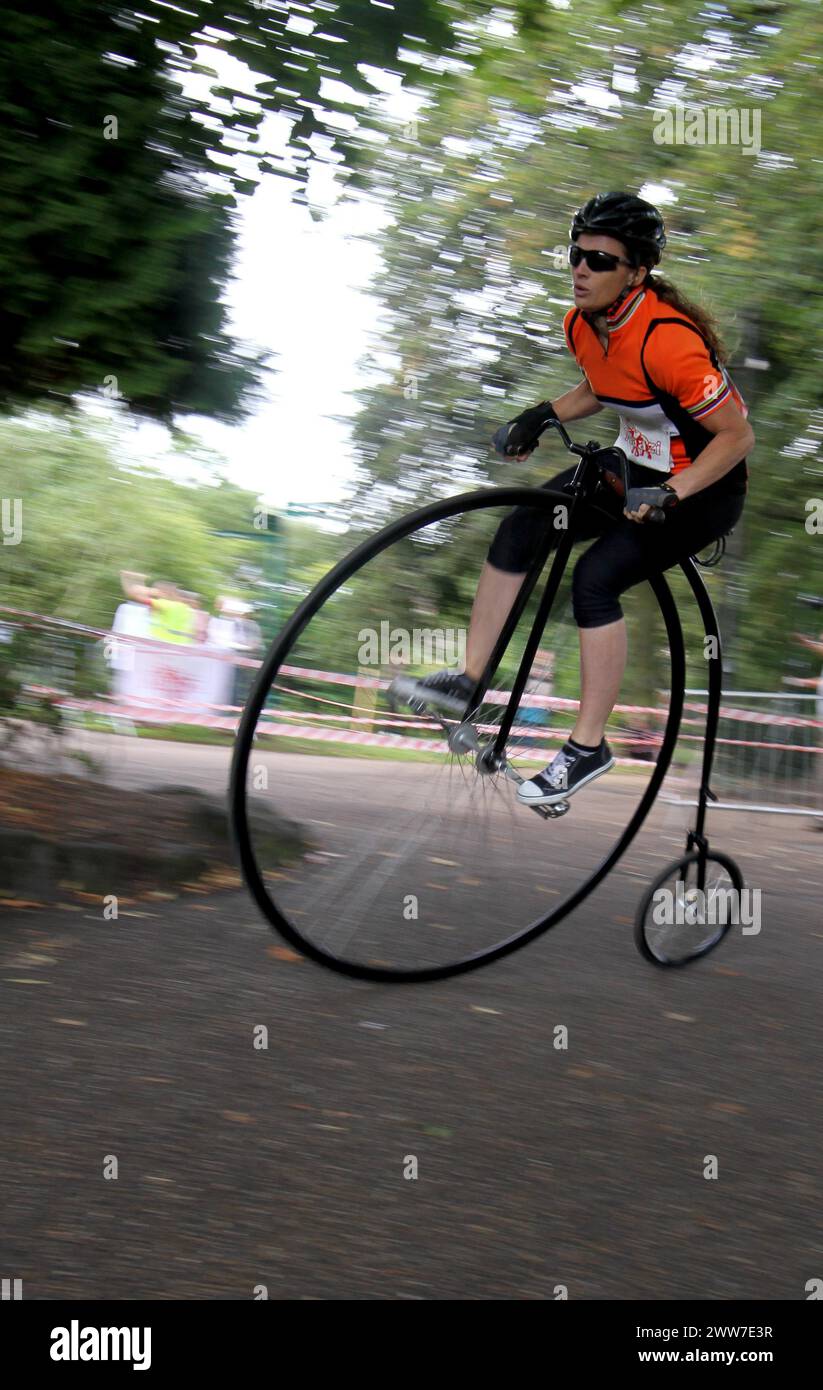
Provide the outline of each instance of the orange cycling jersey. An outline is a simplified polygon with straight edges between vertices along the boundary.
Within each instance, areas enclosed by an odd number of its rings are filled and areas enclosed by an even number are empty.
[[[711,437],[700,422],[731,399],[745,416],[747,407],[723,365],[718,362],[706,339],[691,319],[660,299],[653,289],[639,287],[605,318],[608,340],[605,349],[595,329],[580,310],[570,309],[563,320],[567,343],[599,403],[618,412],[621,430],[615,442],[634,461],[669,475],[687,468]],[[743,460],[731,473],[745,491],[746,466]]]

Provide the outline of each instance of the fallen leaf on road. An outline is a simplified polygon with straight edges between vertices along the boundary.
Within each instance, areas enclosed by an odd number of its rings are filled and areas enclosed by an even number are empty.
[[[274,958],[283,961],[300,963],[304,958],[287,947],[277,946],[272,946],[267,948],[267,953]]]
[[[209,871],[203,875],[201,881],[205,884],[221,887],[238,887],[242,886],[242,879],[240,874],[236,872],[217,869]]]

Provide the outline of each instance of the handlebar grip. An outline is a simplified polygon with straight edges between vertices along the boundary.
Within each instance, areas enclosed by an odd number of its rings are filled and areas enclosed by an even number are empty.
[[[495,433],[492,440],[492,445],[496,453],[507,458],[512,458],[521,453],[532,452],[538,445],[541,437],[537,435],[530,440],[519,445],[512,452],[512,447],[507,443],[512,423],[501,426]]]
[[[637,511],[641,505],[647,505],[650,509],[646,519],[652,522],[658,524],[666,520],[666,511],[677,504],[677,497],[673,492],[657,487],[628,488],[625,499],[627,511]]]

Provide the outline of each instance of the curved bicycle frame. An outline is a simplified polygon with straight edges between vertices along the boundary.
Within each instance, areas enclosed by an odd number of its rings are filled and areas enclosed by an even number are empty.
[[[506,956],[556,925],[590,895],[623,855],[644,822],[669,767],[680,729],[685,689],[685,653],[682,628],[671,591],[663,573],[648,580],[658,600],[668,636],[672,675],[668,720],[653,775],[623,834],[586,882],[546,916],[492,948],[448,965],[398,970],[343,961],[300,935],[280,912],[267,891],[252,851],[245,793],[248,762],[258,718],[278,669],[304,628],[332,594],[363,565],[393,544],[427,525],[489,505],[514,506],[569,504],[569,493],[541,488],[487,488],[433,503],[387,525],[344,557],[300,604],[274,644],[262,666],[241,717],[231,765],[229,806],[230,822],[247,886],[266,919],[303,954],[350,977],[390,983],[412,983],[433,981],[461,974]],[[691,558],[680,562],[700,608],[707,635],[718,637],[718,658],[710,667],[710,688],[698,827],[688,842],[703,848],[703,819],[716,731],[722,677],[717,619],[703,580]],[[543,627],[538,628],[540,615],[547,616],[544,596],[504,718],[510,727],[525,677],[529,649],[537,647]],[[547,586],[547,595],[564,566],[574,540],[572,524],[566,539],[559,545]]]
[[[710,789],[709,785],[718,724],[722,685],[722,652],[721,637],[716,613],[707,588],[692,558],[681,563],[698,605],[703,622],[705,636],[715,639],[717,646],[717,656],[709,661],[709,686],[703,759],[695,829],[688,833],[687,852],[695,848],[705,855],[708,845],[704,832],[706,806],[707,800],[716,801],[717,797]],[[705,859],[700,863],[699,887],[704,887]]]

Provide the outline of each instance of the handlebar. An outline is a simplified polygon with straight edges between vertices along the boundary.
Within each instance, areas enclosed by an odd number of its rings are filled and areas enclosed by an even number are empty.
[[[645,504],[651,507],[647,519],[656,525],[666,521],[666,512],[676,505],[678,500],[676,494],[659,487],[650,486],[631,488],[628,470],[629,461],[624,451],[616,446],[602,447],[595,441],[590,441],[585,445],[576,444],[569,435],[561,421],[555,418],[546,421],[536,435],[533,447],[537,444],[542,433],[549,428],[556,430],[567,450],[583,459],[593,457],[598,453],[611,455],[619,468],[619,475],[614,475],[614,490],[624,499],[626,510],[635,511]],[[607,473],[605,466],[601,461],[601,469]]]

